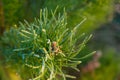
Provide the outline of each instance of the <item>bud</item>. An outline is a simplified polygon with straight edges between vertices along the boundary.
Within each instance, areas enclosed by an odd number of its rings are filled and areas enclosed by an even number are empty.
[[[44,29],[41,30],[44,32],[46,32],[46,30]]]

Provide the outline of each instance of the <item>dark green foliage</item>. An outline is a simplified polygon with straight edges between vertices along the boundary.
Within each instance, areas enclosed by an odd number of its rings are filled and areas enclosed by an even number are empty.
[[[5,26],[8,27],[11,25],[13,25],[17,23],[18,23],[19,19],[20,21],[22,17],[23,19],[23,9],[22,8],[23,2],[18,0],[3,0],[4,16],[5,16]]]
[[[89,80],[87,79],[92,80],[116,80],[114,79],[119,80],[120,70],[120,66],[119,68],[120,62],[120,57],[119,59],[120,56],[118,55],[116,55],[116,51],[114,49],[110,48],[107,50],[107,49],[104,51],[105,55],[104,53],[100,60],[101,66],[101,67],[95,70],[90,73],[87,73],[82,75],[80,80]]]
[[[80,28],[83,30],[79,32],[82,33],[85,31],[85,32],[89,32],[93,30],[98,27],[100,23],[105,22],[107,20],[106,17],[107,16],[112,12],[112,8],[113,0],[68,0],[70,1],[66,0],[26,0],[22,1],[18,0],[14,0],[8,1],[9,0],[5,0],[3,1],[4,5],[5,16],[6,24],[13,25],[15,23],[16,23],[21,20],[26,19],[28,21],[33,21],[33,17],[37,17],[39,16],[39,12],[40,8],[46,8],[54,10],[57,7],[55,6],[60,6],[59,10],[57,11],[62,11],[63,7],[64,9],[65,7],[68,14],[68,27],[70,27],[74,26],[82,20],[82,19],[84,15],[87,19],[86,24],[85,24]]]

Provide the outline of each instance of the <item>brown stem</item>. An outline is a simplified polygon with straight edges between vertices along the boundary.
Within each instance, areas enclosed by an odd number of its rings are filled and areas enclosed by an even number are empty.
[[[2,0],[0,0],[0,36],[4,31],[4,27],[5,29],[4,24],[4,16],[3,5]]]

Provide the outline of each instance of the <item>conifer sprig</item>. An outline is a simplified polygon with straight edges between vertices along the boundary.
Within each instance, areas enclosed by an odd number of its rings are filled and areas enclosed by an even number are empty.
[[[81,51],[85,46],[86,42],[91,38],[91,35],[85,38],[83,42],[81,44],[77,44],[77,46],[80,48],[76,49],[76,43],[78,39],[79,39],[81,35],[80,36],[76,36],[75,33],[76,33],[78,28],[86,19],[85,17],[82,22],[76,26],[71,30],[66,26],[67,24],[67,17],[65,12],[65,10],[63,14],[57,13],[56,9],[53,13],[53,11],[50,12],[46,9],[42,9],[44,10],[40,10],[40,18],[35,20],[33,23],[28,23],[25,19],[24,23],[20,23],[20,27],[18,28],[13,28],[6,32],[2,38],[3,43],[7,45],[8,48],[6,48],[8,54],[7,55],[11,56],[10,59],[10,60],[14,61],[13,60],[18,64],[21,64],[28,68],[29,71],[31,71],[31,75],[33,75],[28,77],[32,79],[33,80],[39,80],[37,79],[44,80],[58,80],[61,78],[62,80],[66,80],[66,77],[74,78],[76,77],[66,74],[65,70],[63,70],[63,67],[70,67],[76,70],[79,70],[75,67],[82,62],[81,61],[81,59],[85,58],[91,54],[85,56],[85,57],[80,58],[76,57]],[[49,16],[47,15],[51,13],[51,15]],[[91,53],[92,54],[95,52]]]

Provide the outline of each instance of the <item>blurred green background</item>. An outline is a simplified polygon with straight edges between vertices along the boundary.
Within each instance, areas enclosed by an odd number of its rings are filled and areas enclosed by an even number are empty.
[[[87,45],[87,48],[84,49],[83,54],[89,53],[89,51],[94,51],[92,50],[100,51],[102,55],[100,59],[99,58],[100,67],[97,68],[90,71],[88,69],[88,71],[84,73],[84,71],[79,72],[75,72],[75,74],[77,77],[77,79],[75,80],[120,80],[120,59],[119,61],[120,55],[120,8],[120,1],[118,0],[0,0],[0,36],[1,34],[1,37],[5,30],[9,29],[13,26],[15,25],[19,25],[19,22],[23,22],[25,20],[24,19],[30,22],[32,22],[36,16],[37,19],[39,16],[40,9],[47,8],[50,10],[54,10],[58,5],[58,11],[61,12],[63,11],[63,8],[65,8],[67,13],[67,18],[68,22],[67,27],[72,28],[82,21],[84,17],[88,19],[80,26],[79,33],[79,34],[86,33],[86,35],[90,34],[94,34],[92,38]],[[14,70],[11,71],[11,70],[4,68],[4,65],[6,64],[1,64],[0,69],[0,80],[7,80],[7,77],[12,80],[21,80],[16,75]],[[83,61],[83,67],[79,66],[77,67],[82,69],[87,66],[89,67],[88,64],[93,59],[89,59],[85,61]],[[0,49],[0,60],[2,61],[4,59]],[[78,33],[76,34],[77,36],[78,34]]]

